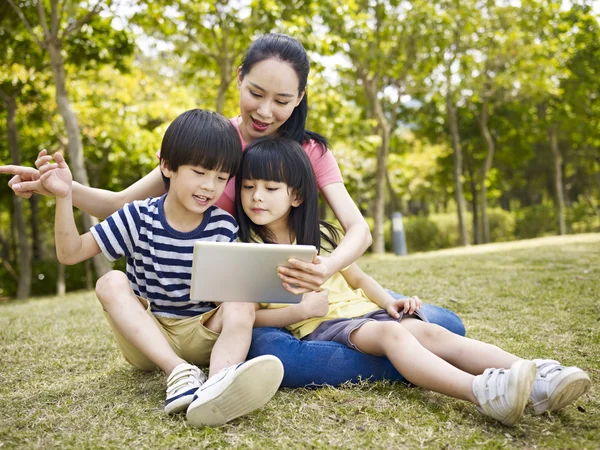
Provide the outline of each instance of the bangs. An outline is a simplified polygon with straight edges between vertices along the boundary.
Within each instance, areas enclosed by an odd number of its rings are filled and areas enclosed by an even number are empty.
[[[168,128],[163,139],[161,150],[161,157],[173,171],[184,165],[200,166],[208,170],[216,170],[228,173],[233,175],[238,170],[241,158],[242,149],[238,134],[233,125],[230,121],[212,112],[197,109],[188,111],[178,116]]]
[[[302,158],[304,151],[300,145],[292,141],[285,142],[280,139],[262,138],[265,139],[252,144],[245,152],[241,172],[241,178],[247,180],[261,180],[286,183],[291,188],[302,190],[304,183],[304,179],[302,171],[298,170],[298,164],[302,162]],[[290,145],[294,149],[290,152]]]

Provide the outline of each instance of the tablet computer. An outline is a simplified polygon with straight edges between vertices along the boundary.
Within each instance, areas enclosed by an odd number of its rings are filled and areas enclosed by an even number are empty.
[[[286,245],[274,244],[209,242],[199,241],[194,244],[190,300],[217,302],[294,303],[300,303],[302,294],[292,294],[286,290],[277,274],[277,266],[288,266],[287,260],[291,258],[311,262],[317,249],[310,245]]]

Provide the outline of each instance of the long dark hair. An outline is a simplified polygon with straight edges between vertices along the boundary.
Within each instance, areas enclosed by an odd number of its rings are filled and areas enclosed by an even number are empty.
[[[313,169],[307,154],[297,142],[278,136],[267,136],[256,140],[248,146],[243,156],[240,170],[236,177],[235,216],[239,225],[238,237],[244,242],[257,242],[274,243],[274,239],[267,226],[254,224],[245,213],[242,206],[241,193],[244,180],[261,180],[279,182],[283,182],[298,195],[303,202],[297,207],[291,209],[288,219],[288,224],[291,232],[290,240],[296,239],[297,244],[314,245],[320,253],[321,239],[325,240],[332,249],[336,248],[339,240],[339,231],[328,223],[319,221],[318,212],[318,191]],[[325,227],[327,232],[322,232],[320,226]]]
[[[274,58],[290,65],[296,73],[299,80],[298,95],[301,95],[306,88],[310,65],[306,51],[300,42],[288,35],[282,34],[269,33],[260,37],[252,44],[243,58],[240,70],[240,78],[243,79],[252,69],[254,65],[268,59]],[[279,129],[280,136],[289,138],[302,145],[306,141],[313,140],[320,144],[324,153],[328,147],[327,139],[319,134],[305,129],[308,110],[308,102],[306,92],[301,101],[285,123]]]

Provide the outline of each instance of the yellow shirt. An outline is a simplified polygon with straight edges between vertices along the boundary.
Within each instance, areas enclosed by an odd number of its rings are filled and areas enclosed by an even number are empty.
[[[341,272],[336,273],[320,287],[329,290],[329,310],[326,316],[322,317],[314,317],[291,325],[286,328],[292,332],[294,336],[300,339],[313,332],[322,322],[334,319],[359,317],[376,310],[381,309],[380,306],[371,301],[361,289],[352,289],[345,280]],[[279,308],[289,306],[286,304],[261,304],[261,308]],[[320,246],[324,250],[330,247],[323,239]]]

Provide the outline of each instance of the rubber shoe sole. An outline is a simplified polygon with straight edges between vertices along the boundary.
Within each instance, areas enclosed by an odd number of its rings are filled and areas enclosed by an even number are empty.
[[[534,405],[534,413],[538,415],[544,413],[558,410],[572,403],[578,398],[588,392],[591,386],[591,381],[587,373],[580,370],[577,371],[568,375],[562,380],[560,382],[553,391],[547,402],[546,401],[547,406],[543,405]]]
[[[283,366],[280,360],[273,356],[272,358],[262,357],[248,361],[238,368],[236,378],[218,396],[203,403],[201,398],[196,399],[190,405],[187,411],[187,419],[189,424],[196,427],[213,426],[219,426],[248,413],[263,406],[275,395],[282,381],[284,372]]]

